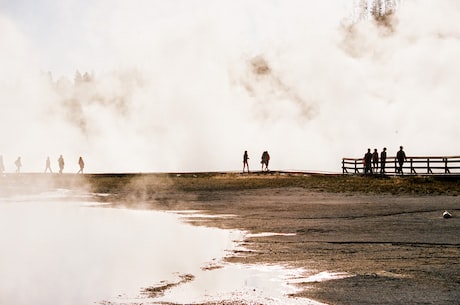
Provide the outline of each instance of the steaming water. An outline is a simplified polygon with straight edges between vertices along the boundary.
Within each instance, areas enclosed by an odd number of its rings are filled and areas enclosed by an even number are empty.
[[[293,292],[294,288],[286,284],[287,278],[298,277],[301,271],[286,270],[278,267],[229,265],[216,269],[202,270],[203,267],[218,264],[227,251],[236,246],[235,239],[242,237],[242,232],[196,227],[181,222],[177,214],[109,208],[93,203],[88,196],[77,196],[67,191],[61,191],[33,196],[0,198],[0,304],[91,304],[112,301],[116,303],[133,302],[149,302],[154,305],[156,301],[183,302],[236,298],[263,301],[267,304],[299,304],[299,300],[285,298],[284,293]],[[180,275],[193,274],[194,279],[177,286],[156,299],[141,294],[142,288],[180,282]]]
[[[460,40],[459,36],[460,0],[405,1],[387,27],[368,20],[352,25],[346,21],[352,10],[354,0],[232,1],[193,0],[185,1],[119,0],[33,1],[3,1],[0,10],[0,97],[2,101],[0,141],[6,172],[15,172],[14,160],[22,155],[24,173],[44,171],[46,157],[50,156],[55,171],[60,153],[66,160],[65,172],[78,172],[78,156],[84,156],[87,172],[165,172],[242,170],[243,151],[248,149],[250,170],[259,169],[262,151],[270,151],[270,169],[319,170],[341,172],[341,157],[362,157],[367,149],[388,147],[388,156],[394,156],[402,144],[409,156],[440,155],[457,155],[460,151],[460,128],[458,94]],[[73,82],[76,69],[82,73],[94,71],[94,81]],[[40,71],[52,71],[52,82],[37,76]],[[434,119],[444,124],[432,124]]]

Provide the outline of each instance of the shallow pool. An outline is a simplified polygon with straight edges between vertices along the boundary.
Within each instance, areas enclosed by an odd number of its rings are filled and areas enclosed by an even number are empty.
[[[66,190],[58,190],[33,196],[14,196],[0,199],[0,304],[30,305],[69,304],[75,305],[94,304],[156,304],[162,302],[185,304],[232,299],[267,304],[317,304],[303,299],[286,298],[285,294],[295,292],[295,287],[287,283],[302,277],[302,270],[290,270],[277,266],[248,266],[222,263],[222,259],[234,249],[246,233],[235,230],[225,230],[194,226],[184,223],[178,214],[144,210],[114,209],[95,202],[90,194],[79,194]]]

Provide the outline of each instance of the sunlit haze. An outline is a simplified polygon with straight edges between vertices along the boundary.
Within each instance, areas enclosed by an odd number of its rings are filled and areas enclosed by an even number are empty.
[[[271,155],[270,168],[284,170],[311,170],[340,172],[341,157],[361,157],[368,149],[387,147],[390,157],[403,145],[407,155],[458,155],[460,151],[460,105],[456,99],[460,76],[460,2],[456,0],[423,1],[407,0],[402,2],[387,24],[378,24],[372,19],[357,21],[353,18],[353,0],[223,1],[200,0],[180,1],[135,0],[131,1],[111,0],[0,0],[0,125],[0,150],[7,172],[14,172],[14,159],[21,155],[24,172],[42,172],[48,155],[52,159],[53,170],[57,171],[57,159],[61,153],[66,161],[65,172],[77,172],[78,156],[85,158],[87,172],[157,172],[242,170],[243,151],[248,150],[250,170],[260,170],[260,156],[267,149]],[[77,69],[84,79],[75,82]]]

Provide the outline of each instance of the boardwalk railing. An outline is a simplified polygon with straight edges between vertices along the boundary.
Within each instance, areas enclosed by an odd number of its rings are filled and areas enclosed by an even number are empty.
[[[403,174],[416,175],[437,175],[460,174],[460,156],[432,156],[422,157],[416,156],[418,157],[408,157],[402,166]],[[342,158],[342,170],[343,174],[364,174],[364,167],[363,158]],[[399,166],[396,157],[387,157],[385,164],[385,174],[399,174],[396,170]],[[372,168],[374,174],[379,174],[381,171],[379,159],[378,168]]]

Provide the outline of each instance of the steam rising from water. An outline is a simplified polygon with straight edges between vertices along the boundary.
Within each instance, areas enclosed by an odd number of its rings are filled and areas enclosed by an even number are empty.
[[[0,304],[91,304],[122,295],[131,297],[139,295],[141,289],[162,281],[175,279],[175,273],[198,274],[201,266],[225,255],[225,250],[233,247],[234,232],[180,224],[176,215],[147,211],[136,211],[82,206],[91,202],[70,202],[71,197],[68,192],[63,191],[35,196],[0,198],[0,241],[2,245],[0,256]]]
[[[287,294],[300,291],[291,284],[310,281],[303,276],[308,272],[302,269],[288,269],[278,266],[225,264],[221,259],[231,251],[237,249],[237,241],[242,239],[244,232],[192,226],[179,222],[179,216],[170,213],[141,210],[116,209],[98,206],[89,194],[60,189],[46,193],[0,197],[0,243],[3,247],[0,256],[0,304],[39,304],[125,304],[202,303],[234,300],[260,304],[321,304],[312,300],[301,298],[288,298]],[[327,278],[324,274],[319,274],[314,277],[315,281]]]
[[[388,25],[378,25],[370,19],[353,25],[347,18],[352,12],[352,1],[206,1],[108,1],[42,1],[31,3],[24,1],[7,2],[0,11],[0,63],[0,98],[2,102],[0,138],[0,149],[7,171],[13,171],[16,157],[22,156],[24,171],[42,171],[48,154],[54,161],[62,153],[66,159],[66,171],[76,172],[78,155],[85,158],[87,170],[91,172],[229,170],[241,170],[243,150],[248,150],[252,169],[258,168],[261,151],[270,151],[272,169],[305,169],[339,171],[341,156],[362,156],[366,149],[388,147],[390,156],[403,144],[408,155],[442,154],[451,155],[460,153],[457,93],[460,65],[457,59],[460,49],[460,5],[457,0],[423,1],[406,0],[402,3]],[[81,71],[82,81],[74,83],[74,72]],[[47,71],[53,72],[51,82],[46,76]],[[83,80],[85,71],[92,81]]]

